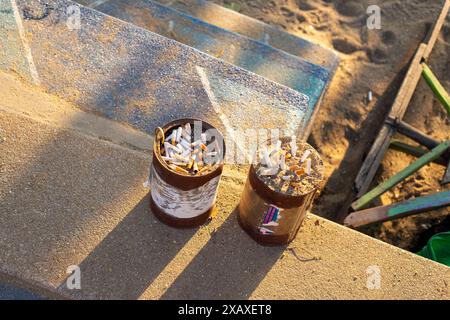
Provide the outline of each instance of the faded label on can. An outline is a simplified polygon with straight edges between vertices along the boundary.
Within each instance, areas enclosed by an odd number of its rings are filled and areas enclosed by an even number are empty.
[[[185,191],[168,184],[161,178],[152,166],[151,179],[151,196],[156,205],[164,212],[177,218],[184,218],[184,219],[197,217],[204,213],[212,207],[216,200],[218,187],[220,180],[220,176],[217,176],[198,188]]]
[[[271,228],[275,228],[279,226],[279,221],[281,218],[281,214],[280,214],[283,209],[278,207],[274,205],[270,205],[266,204],[268,207],[266,211],[265,212],[263,220],[259,228],[260,233],[263,234],[273,234],[274,232],[275,231]]]

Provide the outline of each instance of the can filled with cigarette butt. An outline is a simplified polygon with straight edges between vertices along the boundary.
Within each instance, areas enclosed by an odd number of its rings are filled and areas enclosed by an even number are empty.
[[[150,173],[150,204],[152,211],[159,220],[173,227],[180,228],[192,228],[200,225],[207,221],[214,209],[219,184],[223,168],[223,161],[225,153],[225,146],[222,134],[209,123],[195,119],[179,119],[156,129],[153,152],[153,158]]]
[[[254,240],[263,245],[284,245],[290,243],[296,236],[308,210],[311,206],[323,179],[323,163],[319,154],[313,147],[306,143],[302,142],[297,143],[295,136],[282,138],[276,141],[269,141],[259,148],[250,168],[247,180],[239,205],[238,221],[241,226]]]

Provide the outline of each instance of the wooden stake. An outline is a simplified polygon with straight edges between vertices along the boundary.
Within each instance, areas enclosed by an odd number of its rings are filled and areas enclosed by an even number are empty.
[[[355,187],[358,192],[357,197],[361,196],[367,192],[386,151],[395,132],[395,128],[388,123],[384,123],[374,143],[361,168],[355,181]],[[414,57],[389,114],[389,117],[393,119],[400,119],[402,118],[411,99],[420,77],[422,71],[421,62],[426,48],[426,44],[421,44],[418,49]]]
[[[424,133],[403,121],[398,121],[394,119],[388,118],[387,122],[395,127],[399,133],[407,137],[424,146],[430,150],[434,148],[439,145],[440,141],[435,140]]]
[[[398,203],[393,205],[377,207],[364,210],[352,213],[344,220],[344,225],[351,227],[357,227],[373,223],[397,219],[412,215],[437,209],[448,206],[450,206],[450,191],[447,191],[438,193]]]
[[[450,148],[450,140],[442,143],[435,148],[430,152],[426,154],[410,165],[383,183],[379,185],[375,188],[353,203],[352,206],[353,210],[357,211],[365,207],[369,204],[375,199],[390,189],[421,168],[427,164],[433,161],[439,157]]]
[[[419,47],[413,59],[392,107],[388,117],[395,119],[402,119],[419,81],[423,66],[422,62],[428,59],[434,46],[450,8],[450,0],[446,0],[439,16],[434,25],[430,30],[424,42]],[[375,141],[361,168],[355,181],[355,186],[358,193],[356,197],[360,197],[367,192],[386,151],[388,149],[390,140],[395,132],[394,128],[385,123],[381,129],[378,136]]]

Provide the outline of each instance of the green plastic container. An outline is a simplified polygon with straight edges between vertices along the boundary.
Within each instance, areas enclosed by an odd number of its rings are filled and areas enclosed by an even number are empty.
[[[450,232],[440,233],[435,235],[430,239],[425,247],[420,251],[417,254],[448,266],[450,266]]]

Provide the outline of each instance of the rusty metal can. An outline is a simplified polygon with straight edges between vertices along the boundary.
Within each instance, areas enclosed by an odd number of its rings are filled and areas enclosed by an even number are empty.
[[[296,236],[304,219],[307,212],[310,208],[318,190],[318,186],[303,193],[295,195],[289,195],[272,189],[258,177],[254,162],[250,167],[247,180],[240,201],[238,208],[238,220],[241,227],[257,242],[262,245],[272,246],[279,245],[285,245],[291,242]],[[319,159],[320,171],[324,167],[319,155]],[[312,148],[308,144],[302,143]]]
[[[215,203],[220,180],[223,169],[223,161],[215,165],[212,171],[201,175],[186,175],[172,170],[166,162],[162,158],[160,150],[160,141],[158,138],[158,131],[156,131],[153,152],[152,164],[150,170],[150,206],[152,211],[159,220],[168,225],[177,228],[193,228],[201,225],[207,221],[215,207]],[[182,126],[189,123],[194,127],[200,125],[203,131],[212,132],[221,147],[222,159],[224,159],[225,153],[225,144],[221,133],[207,122],[195,119],[180,119],[169,123],[161,128],[165,136],[175,128]]]

